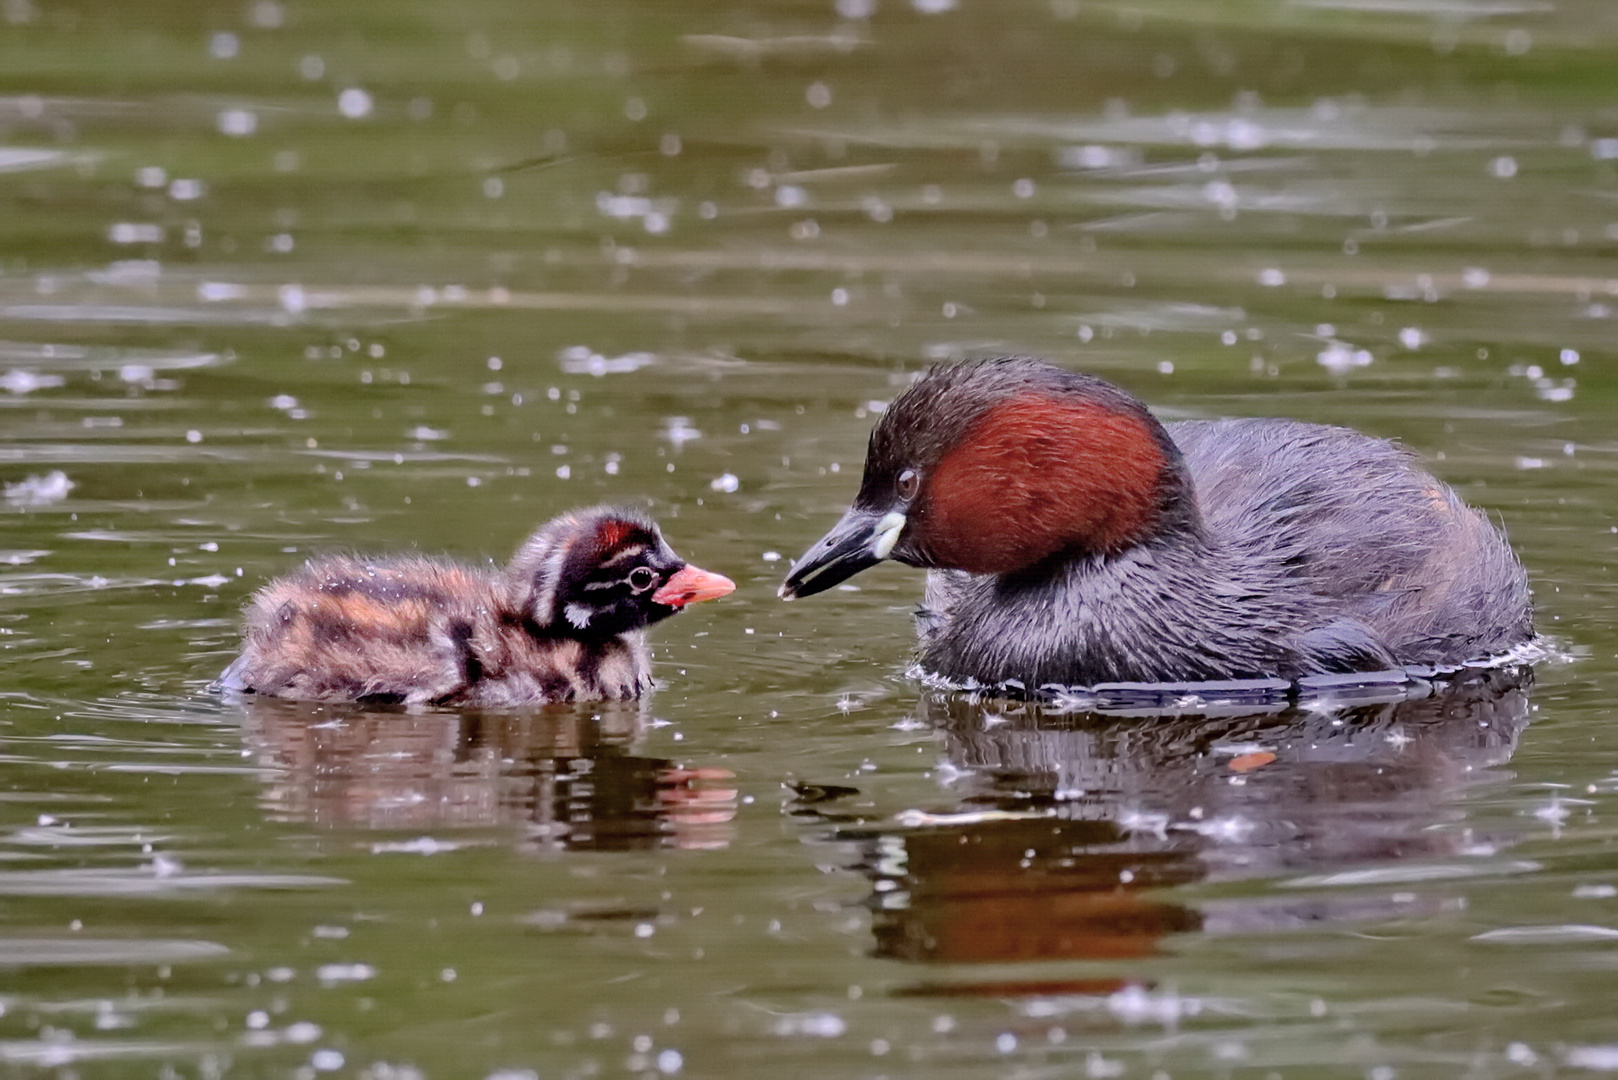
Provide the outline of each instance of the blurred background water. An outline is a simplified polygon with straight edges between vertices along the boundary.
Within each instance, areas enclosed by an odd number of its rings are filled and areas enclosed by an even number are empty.
[[[0,1071],[17,1076],[637,1076],[1532,1077],[1618,1070],[1618,736],[1613,729],[1618,361],[1618,8],[1601,0],[788,0],[768,3],[2,0],[0,26]],[[1425,701],[1171,720],[1062,715],[933,695],[905,677],[919,574],[886,566],[823,598],[781,606],[773,586],[853,493],[871,418],[930,361],[1032,352],[1120,381],[1165,416],[1286,415],[1399,437],[1506,526],[1529,568],[1555,653],[1529,688],[1480,677]],[[502,560],[535,524],[568,505],[645,499],[682,555],[736,578],[738,593],[658,628],[659,693],[643,706],[508,714],[384,713],[222,702],[205,688],[234,651],[239,606],[255,586],[317,550],[409,548]]]

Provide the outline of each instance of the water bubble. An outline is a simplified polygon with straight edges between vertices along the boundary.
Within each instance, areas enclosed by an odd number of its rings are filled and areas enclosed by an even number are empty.
[[[1328,342],[1327,346],[1317,354],[1317,363],[1335,374],[1343,374],[1353,369],[1367,366],[1374,360],[1369,350],[1357,348],[1345,342],[1335,339]]]
[[[338,107],[340,114],[349,119],[361,119],[370,115],[373,109],[373,98],[367,91],[358,87],[349,87],[340,92],[338,99]]]
[[[1238,205],[1239,200],[1236,187],[1227,180],[1220,179],[1211,181],[1204,185],[1203,196],[1208,202],[1223,209],[1235,209]]]
[[[244,137],[252,135],[257,129],[258,118],[252,111],[245,109],[227,109],[219,112],[216,118],[216,127],[220,133],[234,137]]]
[[[124,223],[120,222],[109,227],[107,235],[110,242],[120,244],[151,243],[159,243],[163,241],[165,233],[160,225],[145,223]]]
[[[1285,284],[1286,278],[1282,270],[1275,268],[1267,268],[1260,271],[1257,278],[1259,284],[1266,287],[1278,287]]]
[[[43,475],[31,475],[20,481],[5,483],[4,496],[8,502],[25,505],[41,505],[59,501],[66,498],[68,494],[76,485],[60,470],[52,470]]]
[[[301,76],[308,81],[316,81],[322,78],[325,72],[325,62],[321,56],[313,54],[309,54],[302,57],[299,62],[299,71]]]
[[[1127,152],[1118,150],[1102,145],[1082,145],[1061,148],[1057,154],[1057,162],[1066,168],[1097,170],[1129,163],[1130,157]]]
[[[351,964],[327,964],[319,966],[316,970],[316,977],[325,984],[366,981],[374,977],[377,971],[371,966],[363,963],[353,963]]]
[[[672,443],[677,451],[681,449],[685,443],[702,437],[702,432],[691,424],[689,418],[682,416],[669,416],[664,422],[662,435]]]
[[[830,105],[832,100],[832,93],[825,83],[816,81],[809,86],[806,91],[806,100],[810,107],[818,109],[824,108]]]
[[[1226,130],[1226,143],[1232,150],[1245,151],[1258,150],[1267,144],[1267,134],[1262,126],[1249,120],[1237,118],[1228,122]]]
[[[1489,168],[1491,175],[1501,179],[1509,179],[1515,176],[1518,170],[1516,159],[1510,156],[1503,155],[1492,159]]]
[[[257,0],[250,9],[249,20],[252,25],[264,29],[274,29],[279,28],[284,24],[285,14],[282,5],[276,0]]]
[[[334,1071],[342,1068],[345,1062],[345,1057],[341,1051],[327,1048],[315,1051],[311,1056],[310,1063],[313,1068],[319,1071]]]
[[[209,54],[216,59],[228,59],[235,58],[239,53],[240,43],[236,34],[229,32],[218,32],[211,36],[209,43]]]
[[[778,1017],[774,1025],[774,1032],[779,1035],[805,1035],[826,1038],[836,1038],[846,1033],[847,1027],[846,1021],[835,1013],[823,1013],[790,1014]]]

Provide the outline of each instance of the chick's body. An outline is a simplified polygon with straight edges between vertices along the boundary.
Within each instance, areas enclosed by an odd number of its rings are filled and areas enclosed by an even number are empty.
[[[636,698],[650,686],[650,661],[643,631],[588,640],[547,634],[509,604],[510,587],[499,572],[421,556],[376,560],[340,555],[321,558],[261,589],[249,608],[243,655],[226,675],[258,692],[307,700],[418,704],[506,705],[533,701],[620,700]]]
[[[348,555],[323,556],[260,589],[248,606],[242,652],[220,678],[223,688],[286,698],[333,702],[497,706],[573,701],[634,699],[651,689],[650,656],[643,628],[694,602],[724,595],[734,588],[729,580],[685,563],[669,549],[653,521],[634,510],[606,508],[561,515],[535,533],[507,567],[475,566],[420,556],[373,558]]]

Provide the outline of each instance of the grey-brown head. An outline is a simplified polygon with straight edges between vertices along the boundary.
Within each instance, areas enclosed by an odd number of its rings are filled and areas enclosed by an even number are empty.
[[[913,566],[994,574],[1016,572],[1059,554],[1110,554],[1185,522],[1194,512],[1180,455],[1160,423],[1134,398],[1105,381],[1028,358],[1003,358],[935,367],[898,397],[872,431],[861,487],[845,517],[794,565],[779,593],[785,599],[813,595],[888,557]]]

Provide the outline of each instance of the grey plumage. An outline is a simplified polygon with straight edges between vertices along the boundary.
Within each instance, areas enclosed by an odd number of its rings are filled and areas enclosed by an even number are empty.
[[[1024,357],[937,368],[897,399],[877,425],[856,510],[878,515],[892,498],[892,476],[907,467],[936,474],[971,431],[978,440],[991,406],[1008,399],[1100,401],[1106,415],[1137,423],[1135,453],[1161,457],[1150,508],[1127,543],[1096,551],[1076,543],[1008,573],[966,573],[936,555],[950,546],[931,532],[938,496],[926,490],[903,508],[909,517],[891,557],[931,569],[918,622],[921,666],[948,680],[1024,686],[1274,678],[1423,666],[1455,666],[1504,652],[1533,638],[1530,594],[1523,569],[1500,531],[1396,445],[1346,429],[1273,418],[1160,424],[1137,403],[1108,384]],[[984,507],[984,529],[1017,528],[1002,508]],[[1110,472],[1110,460],[1099,454],[1079,470],[1086,477]],[[1030,513],[1060,513],[1035,501]]]
[[[1024,574],[974,575],[948,570],[931,572],[920,617],[921,664],[931,672],[993,684],[1014,678],[1028,685],[1278,677],[1420,665],[1452,666],[1504,651],[1533,637],[1527,578],[1505,539],[1489,522],[1392,444],[1346,429],[1282,420],[1236,420],[1166,425],[1183,455],[1197,514],[1192,524],[1112,556],[1090,555]]]

